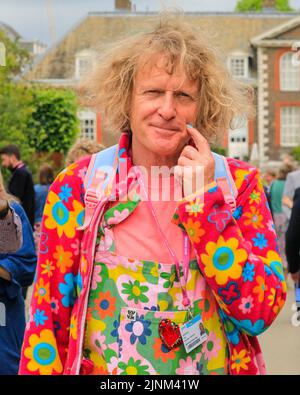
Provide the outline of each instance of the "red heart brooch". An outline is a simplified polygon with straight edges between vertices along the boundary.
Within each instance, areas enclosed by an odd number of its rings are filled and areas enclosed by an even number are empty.
[[[182,344],[182,340],[179,327],[177,324],[168,319],[162,319],[160,323],[159,324],[159,329],[158,327],[160,337],[163,343],[167,348],[169,350],[170,350]]]

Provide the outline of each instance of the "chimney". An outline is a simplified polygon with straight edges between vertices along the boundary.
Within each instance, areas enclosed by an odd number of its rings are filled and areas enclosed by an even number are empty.
[[[131,11],[132,7],[131,1],[129,0],[115,0],[115,10],[118,11]]]
[[[262,11],[265,12],[272,12],[276,11],[276,1],[274,0],[263,0],[262,3]]]

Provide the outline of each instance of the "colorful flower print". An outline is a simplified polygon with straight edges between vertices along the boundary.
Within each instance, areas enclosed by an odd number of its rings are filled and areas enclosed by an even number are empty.
[[[232,215],[235,220],[239,220],[241,217],[243,213],[243,209],[242,206],[240,206],[236,208]]]
[[[206,232],[202,229],[201,228],[201,223],[198,221],[194,221],[193,219],[189,218],[187,222],[183,224],[185,228],[192,243],[199,243],[200,239],[205,233]]]
[[[239,354],[235,348],[233,351],[233,354],[231,358],[232,362],[231,367],[232,370],[236,370],[237,374],[239,374],[241,369],[246,370],[248,370],[248,366],[247,365],[251,360],[249,356],[248,357],[247,352],[245,349],[240,351]]]
[[[58,314],[59,308],[58,300],[56,298],[52,297],[50,301],[51,309],[51,310],[54,314]]]
[[[264,277],[260,276],[257,276],[256,279],[257,286],[253,288],[253,292],[256,294],[258,294],[258,300],[261,304],[263,302],[264,298],[265,291],[268,289],[267,284],[266,286]]]
[[[49,278],[52,277],[53,273],[52,273],[55,269],[55,268],[52,262],[47,259],[45,263],[40,265],[42,266],[40,267],[44,270],[40,273],[43,274],[47,274],[47,275]]]
[[[210,293],[210,292],[203,291],[201,294],[202,298],[199,302],[198,305],[198,307],[201,311],[201,316],[204,321],[206,321],[210,319],[213,315],[214,311],[214,302]]]
[[[131,333],[130,338],[130,342],[133,346],[135,343],[137,339],[142,345],[145,345],[147,340],[146,338],[147,336],[151,336],[152,332],[150,329],[151,321],[145,320],[143,315],[142,315],[135,321],[133,321],[125,325],[125,330]]]
[[[163,285],[164,288],[168,289],[173,286],[174,282],[176,279],[176,268],[173,266],[170,273],[165,272],[161,273],[160,277],[166,280]]]
[[[160,360],[164,363],[166,363],[170,360],[174,360],[176,357],[176,353],[174,349],[170,350],[168,350],[164,344],[162,342],[160,338],[156,338],[154,341],[153,347],[154,351],[154,358]]]
[[[241,320],[239,321],[233,318],[232,319],[232,320],[237,326],[241,328],[251,336],[257,336],[263,332],[266,328],[265,329],[265,324],[264,320],[260,319],[252,323],[252,321],[248,319],[246,320]]]
[[[251,204],[255,203],[259,204],[261,201],[261,192],[255,190],[250,194],[249,203]]]
[[[129,213],[129,210],[127,209],[125,209],[121,211],[121,212],[117,210],[114,210],[111,217],[109,219],[108,217],[107,224],[109,225],[113,225],[117,224],[121,222],[128,217]]]
[[[83,211],[83,207],[81,203],[73,201],[73,208],[75,204],[76,210],[74,211],[69,211],[62,201],[60,199],[54,192],[50,190],[45,207],[44,212],[45,219],[44,222],[46,228],[51,230],[56,228],[59,238],[64,234],[69,238],[73,238],[76,232],[76,228],[81,224],[77,221],[78,213]]]
[[[251,225],[256,229],[262,228],[265,226],[262,224],[263,220],[263,216],[258,209],[257,209],[253,206],[250,207],[250,212],[244,213],[244,217],[248,218],[248,219],[244,221],[245,226],[247,226]]]
[[[50,283],[44,283],[44,279],[42,278],[40,278],[38,283],[36,283],[35,287],[35,291],[34,296],[38,298],[37,301],[38,304],[40,304],[44,301],[50,303],[50,293],[49,289]]]
[[[73,170],[78,167],[78,164],[74,163],[75,164],[72,164],[62,171],[61,171],[57,177],[60,183],[65,177],[66,176],[70,176],[74,175],[74,171]]]
[[[95,299],[93,303],[92,312],[92,316],[95,318],[103,320],[106,316],[113,317],[116,309],[116,298],[111,296],[111,295],[110,291],[108,291],[104,293],[100,291],[98,298]]]
[[[37,309],[33,316],[34,317],[34,321],[36,325],[37,328],[39,325],[43,326],[48,319],[49,318],[45,315],[45,311],[40,311],[42,310]]]
[[[236,327],[231,319],[220,309],[219,310],[219,314],[223,322],[224,328],[225,331],[229,341],[233,344],[236,345],[239,343],[239,333]]]
[[[254,268],[254,264],[247,262],[245,266],[244,267],[242,274],[244,282],[248,282],[246,281],[252,282],[254,278],[255,272]]]
[[[285,299],[284,299],[280,297],[277,299],[277,303],[274,307],[273,305],[272,311],[276,314],[278,314],[281,310],[283,307],[285,303]]]
[[[101,283],[102,279],[102,276],[100,274],[102,270],[102,266],[100,265],[96,265],[94,266],[93,275],[91,289],[94,290],[96,290],[98,286],[98,283]]]
[[[123,287],[122,294],[129,295],[128,297],[128,301],[133,300],[136,305],[139,301],[143,303],[147,303],[150,299],[144,294],[150,289],[146,286],[142,286],[139,281],[135,280],[134,282],[130,281],[129,281],[128,285],[127,283],[123,283],[122,286]]]
[[[217,357],[219,352],[221,349],[221,343],[214,332],[210,333],[206,341],[203,346],[203,349],[202,349],[207,360],[211,361],[210,360]]]
[[[194,375],[197,371],[197,365],[196,361],[193,361],[191,357],[192,356],[188,356],[186,360],[182,359],[179,362],[179,366],[176,370],[176,374],[179,375]]]
[[[270,295],[268,296],[269,304],[267,305],[271,306],[273,305],[275,300],[276,292],[275,288],[271,288],[270,293]]]
[[[53,255],[53,257],[56,261],[56,264],[59,269],[61,273],[66,273],[67,269],[73,266],[73,261],[72,256],[73,256],[72,252],[68,251],[65,251],[63,247],[61,245],[57,245],[59,246],[56,246],[56,251]]]
[[[61,192],[57,195],[60,197],[61,201],[65,201],[67,203],[69,198],[72,196],[72,189],[68,184],[61,186]]]
[[[52,331],[47,329],[41,330],[40,337],[36,334],[32,334],[29,338],[28,342],[29,346],[25,349],[24,354],[29,360],[27,365],[27,369],[31,372],[39,371],[39,374],[44,375],[49,375],[54,372],[58,373],[62,373],[63,369],[59,356],[57,349],[56,342],[55,338]]]
[[[68,307],[73,306],[76,298],[76,276],[71,273],[69,273],[64,276],[64,283],[59,283],[59,292],[64,296],[62,299],[62,303],[64,307]]]
[[[70,326],[69,328],[71,337],[75,340],[77,339],[77,320],[75,316],[73,314],[71,317]]]
[[[209,278],[214,277],[217,284],[222,285],[226,283],[230,277],[232,279],[237,279],[241,276],[242,272],[242,267],[240,264],[246,260],[247,256],[247,252],[243,249],[238,249],[238,240],[234,238],[230,238],[226,242],[223,237],[219,236],[217,243],[212,242],[208,242],[206,246],[206,251],[208,255],[205,254],[201,254],[201,259],[205,267],[205,273]]]
[[[284,275],[283,271],[281,258],[276,252],[272,251],[268,251],[266,258],[263,258],[264,263],[265,263],[270,267],[273,272],[280,280],[280,281],[284,281]]]
[[[149,375],[148,368],[149,370],[149,366],[145,365],[141,365],[141,360],[137,360],[135,361],[133,357],[130,357],[127,363],[127,364],[123,362],[119,362],[118,367],[123,371],[119,374],[122,375]]]
[[[236,282],[232,281],[231,281],[227,283],[225,287],[221,287],[218,289],[218,293],[221,298],[222,296],[223,301],[227,304],[229,305],[230,304],[236,300],[239,299],[241,294],[238,288],[238,284]]]
[[[263,233],[257,233],[256,236],[256,238],[252,238],[253,242],[255,247],[257,247],[262,250],[263,249],[268,246],[268,242]]]
[[[243,183],[245,179],[249,173],[249,171],[240,169],[238,169],[235,173],[235,178],[236,176],[235,182],[237,189],[239,189]]]
[[[253,302],[254,300],[252,296],[250,295],[247,297],[242,298],[241,303],[239,306],[239,308],[242,312],[243,314],[247,314],[251,312],[254,305]]]
[[[190,216],[194,216],[197,217],[198,213],[203,213],[203,210],[204,204],[202,200],[203,199],[197,198],[193,201],[191,201],[189,205],[186,205],[186,209]]]

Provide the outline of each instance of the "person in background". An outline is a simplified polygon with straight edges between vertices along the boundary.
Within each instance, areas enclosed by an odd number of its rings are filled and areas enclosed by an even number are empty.
[[[288,174],[287,177],[283,193],[282,203],[283,205],[283,211],[288,219],[289,220],[291,216],[292,206],[293,208],[293,201],[296,188],[297,190],[300,186],[300,169],[293,171]]]
[[[270,209],[273,216],[271,201],[270,191],[272,184],[276,178],[276,174],[277,175],[275,171],[271,169],[267,169],[267,170],[264,174],[263,178],[264,186],[264,190],[267,200]]]
[[[288,270],[294,283],[296,287],[300,288],[300,232],[300,187],[295,190],[294,195],[293,204],[291,210],[291,214],[289,223],[288,228],[286,234],[286,251],[285,249],[288,265]],[[296,310],[300,311],[299,306]]]
[[[23,207],[26,214],[33,229],[34,226],[34,186],[32,176],[26,165],[22,162],[19,148],[15,144],[11,144],[2,148],[0,151],[2,162],[2,166],[10,170],[12,174],[8,184],[8,189],[9,193],[18,198]]]
[[[285,278],[287,278],[287,261],[285,253],[285,234],[287,229],[288,221],[287,217],[283,211],[282,204],[282,199],[284,187],[288,173],[292,171],[293,169],[292,165],[286,164],[279,169],[277,178],[272,182],[270,189],[271,208],[272,210],[275,228],[278,239],[278,245],[281,257],[284,270]]]
[[[22,296],[22,287],[27,287],[32,284],[36,267],[37,260],[34,245],[32,229],[27,217],[22,207],[15,198],[7,194],[4,189],[2,176],[0,172],[0,187],[3,195],[20,220],[22,227],[21,248],[16,252],[0,253],[0,356],[0,375],[16,375],[18,371],[21,347],[22,345],[25,327],[25,313],[24,300]],[[37,312],[35,317],[37,326],[43,317]]]
[[[39,242],[40,238],[40,225],[42,220],[43,212],[47,197],[48,191],[50,186],[54,180],[54,175],[53,170],[51,166],[47,164],[43,164],[39,170],[39,184],[34,185],[35,197],[35,216],[34,233],[34,237],[35,241],[36,251],[38,251]]]
[[[20,219],[11,207],[8,200],[5,198],[6,194],[3,188],[0,191],[0,254],[3,253],[15,252],[21,247],[22,243],[22,225]]]
[[[77,140],[70,149],[67,155],[65,162],[66,166],[68,166],[80,159],[80,158],[91,155],[100,151],[104,149],[104,145],[101,144],[89,139],[82,139],[84,138]]]

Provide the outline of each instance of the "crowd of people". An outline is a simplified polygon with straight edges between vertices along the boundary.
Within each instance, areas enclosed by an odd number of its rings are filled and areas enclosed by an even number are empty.
[[[0,300],[6,307],[6,326],[0,326],[0,358],[7,362],[0,365],[0,374],[165,374],[169,375],[194,374],[224,375],[265,374],[265,365],[257,336],[269,328],[283,307],[286,296],[286,277],[289,270],[295,283],[299,280],[300,173],[285,162],[277,174],[266,172],[264,189],[258,170],[247,163],[212,153],[210,144],[216,136],[224,134],[237,115],[254,116],[254,110],[244,86],[232,79],[217,52],[202,34],[183,22],[166,18],[151,31],[137,34],[110,47],[78,90],[89,106],[101,108],[112,129],[121,131],[118,145],[108,148],[80,142],[73,147],[67,160],[68,167],[56,176],[47,164],[40,169],[39,183],[35,185],[17,147],[12,144],[1,149],[2,166],[12,171],[7,193],[0,178]],[[35,275],[28,322],[25,329],[24,296]],[[168,175],[151,173],[154,167],[169,169]],[[203,175],[201,188],[196,187],[199,167]],[[180,330],[186,330],[194,341],[186,341]],[[152,199],[154,193],[162,198]],[[168,199],[162,199],[170,191]],[[187,331],[192,325],[193,333]]]

